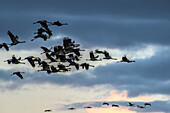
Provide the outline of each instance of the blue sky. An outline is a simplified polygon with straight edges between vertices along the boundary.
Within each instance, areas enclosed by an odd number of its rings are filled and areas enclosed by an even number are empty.
[[[170,20],[170,1],[166,0],[101,0],[99,1],[95,0],[91,1],[75,0],[69,1],[65,0],[35,1],[31,0],[27,1],[13,1],[9,0],[5,1],[1,1],[0,8],[0,43],[6,42],[9,43],[10,39],[6,32],[9,30],[13,33],[18,35],[20,40],[26,40],[28,43],[12,46],[8,52],[3,49],[0,49],[0,64],[0,100],[3,99],[0,103],[0,112],[4,113],[15,112],[13,113],[30,112],[42,113],[44,109],[52,108],[55,113],[62,112],[64,113],[73,111],[62,110],[66,107],[73,106],[80,108],[74,112],[88,113],[95,112],[99,113],[105,111],[114,113],[110,108],[106,109],[99,105],[104,101],[114,102],[119,103],[122,107],[122,112],[131,113],[140,113],[144,112],[151,113],[169,113],[170,92],[169,88],[170,82],[169,61],[170,53]],[[104,60],[101,62],[89,62],[96,67],[87,71],[83,70],[76,71],[74,68],[71,72],[55,74],[48,74],[44,72],[37,72],[38,67],[32,68],[26,60],[26,65],[9,65],[3,61],[10,58],[14,54],[18,57],[24,58],[31,55],[38,56],[45,59],[45,56],[40,54],[42,51],[39,47],[44,46],[49,48],[56,45],[62,44],[62,39],[65,37],[69,37],[79,43],[81,48],[85,49],[87,51],[81,52],[83,55],[82,63],[90,56],[88,52],[96,49],[103,50],[107,50],[111,56],[115,57],[120,61],[122,56],[126,54],[129,59],[137,60],[135,63],[116,63],[116,61]],[[37,24],[33,25],[33,22],[44,19],[51,22],[59,20],[64,23],[68,23],[68,25],[59,27],[55,26],[48,27],[52,30],[53,34],[50,40],[45,41],[38,39],[33,42],[29,41],[33,38],[35,30],[41,27]],[[134,103],[141,104],[147,101],[152,103],[153,106],[144,110],[129,108],[124,104],[135,99]],[[21,80],[15,76],[10,76],[10,74],[16,70],[25,71],[24,80]],[[107,99],[107,98],[115,95],[118,97],[123,98],[124,92],[127,92],[126,98],[122,100]],[[92,111],[79,109],[84,105],[88,105],[89,104],[95,107]],[[140,100],[140,96],[146,97],[146,100]],[[89,103],[93,101],[93,105]],[[114,91],[116,93],[109,93]],[[19,106],[22,106],[21,110]]]

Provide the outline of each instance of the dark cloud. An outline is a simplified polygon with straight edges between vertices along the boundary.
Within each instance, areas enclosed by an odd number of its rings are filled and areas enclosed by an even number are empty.
[[[55,36],[59,33],[69,35],[67,36],[72,36],[76,39],[81,41],[84,46],[89,47],[101,46],[105,47],[118,48],[124,48],[136,46],[139,46],[144,43],[150,44],[154,44],[169,45],[170,40],[169,39],[170,35],[169,31],[170,27],[169,18],[169,1],[167,0],[161,1],[157,0],[151,1],[144,0],[140,1],[130,0],[132,1],[118,0],[114,0],[98,1],[96,0],[92,1],[88,0],[84,1],[72,0],[74,1],[58,0],[50,0],[49,2],[43,1],[3,1],[0,6],[1,7],[0,14],[0,26],[1,24],[0,33],[0,40],[9,42],[9,38],[6,33],[10,30],[19,36],[21,39],[29,41],[34,36],[33,34],[40,25],[33,25],[32,23],[38,20],[45,19],[49,21],[54,21],[58,20],[69,23],[69,25],[64,27],[56,28],[58,27],[51,27]],[[32,43],[30,43],[25,46],[21,46],[25,49],[39,47]],[[39,44],[44,44],[41,40]]]

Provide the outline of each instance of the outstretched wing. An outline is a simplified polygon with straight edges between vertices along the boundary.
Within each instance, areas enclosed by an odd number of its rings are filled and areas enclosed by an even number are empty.
[[[10,37],[11,41],[14,43],[16,41],[16,37],[9,31],[7,33]]]

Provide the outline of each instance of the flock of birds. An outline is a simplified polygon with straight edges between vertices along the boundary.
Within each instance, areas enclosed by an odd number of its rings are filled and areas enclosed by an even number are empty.
[[[43,59],[43,60],[39,57],[29,56],[23,59],[20,58],[22,57],[16,58],[14,54],[11,59],[6,60],[3,62],[7,62],[9,64],[25,64],[24,60],[27,60],[33,68],[37,66],[35,65],[39,65],[36,67],[41,67],[41,69],[37,71],[46,71],[48,74],[60,72],[66,72],[71,70],[71,68],[69,67],[74,66],[78,71],[80,66],[83,69],[89,70],[89,67],[94,67],[94,65],[92,65],[86,62],[80,63],[79,62],[82,58],[83,55],[79,52],[82,51],[86,51],[80,48],[80,44],[75,44],[75,41],[73,41],[68,37],[64,37],[63,41],[63,45],[57,45],[53,47],[49,48],[42,46],[41,45],[41,49],[44,51],[40,54],[45,54],[45,55],[47,59]],[[69,25],[66,23],[62,23],[59,21],[53,22],[49,22],[45,20],[41,20],[41,21],[34,22],[33,24],[38,24],[38,22],[41,26],[41,28],[37,29],[37,32],[33,33],[37,35],[30,40],[33,41],[36,39],[41,38],[45,41],[50,38],[53,34],[52,35],[52,30],[50,30],[49,26],[55,25],[58,26]],[[107,59],[118,60],[115,58],[111,57],[109,53],[106,50],[102,51],[101,51],[97,49],[96,48],[95,53],[92,51],[89,53],[90,57],[89,59],[86,59],[86,61],[100,61],[103,59]],[[6,32],[9,36],[12,42],[13,43],[4,43],[0,44],[0,48],[2,48],[4,47],[8,52],[10,47],[17,45],[21,43],[26,43],[26,41],[19,41],[19,38],[16,34],[16,36],[10,31]],[[116,61],[119,62],[129,62],[127,63],[136,62],[128,59],[125,54],[125,56],[123,56],[121,61]],[[23,78],[22,74],[24,74],[24,72],[17,71],[12,73],[12,75],[16,75],[22,79],[24,79]],[[103,54],[105,57],[99,59],[99,54]],[[52,65],[52,63],[56,63],[54,62],[58,62],[57,66]],[[66,64],[67,62],[67,66]]]
[[[151,104],[149,103],[144,103],[143,107],[142,105],[136,105],[137,108],[141,108],[142,109],[147,107],[145,106],[151,106]],[[135,107],[135,104],[134,104],[130,102],[127,103],[129,104],[125,106]],[[117,104],[112,104],[111,103],[111,107],[115,107],[119,108],[120,106]],[[110,106],[110,104],[107,102],[103,102],[103,104],[101,105],[106,106]],[[45,110],[43,111],[45,112],[52,112],[52,109],[47,109]],[[86,106],[84,107],[83,108],[89,109],[94,107],[91,106]],[[76,110],[76,108],[72,107],[66,109],[70,110]]]
[[[42,68],[36,71],[45,71],[49,74],[53,73],[64,72],[70,71],[72,69],[71,66],[74,66],[76,70],[79,70],[79,67],[83,67],[81,68],[84,69],[88,70],[90,66],[91,67],[94,67],[94,65],[89,64],[88,61],[102,61],[103,59],[110,60],[118,60],[115,58],[111,57],[109,53],[106,50],[102,51],[97,49],[93,52],[94,51],[90,51],[89,54],[90,58],[85,60],[87,61],[85,62],[81,62],[79,61],[83,58],[81,52],[86,50],[80,48],[80,44],[77,44],[68,37],[64,37],[63,40],[63,45],[56,45],[50,48],[49,48],[42,46],[41,45],[41,49],[43,50],[43,52],[39,54],[45,54],[46,58],[42,60],[40,57],[30,56],[27,57],[23,59],[20,58],[22,57],[16,58],[14,54],[11,59],[8,59],[4,61],[8,63],[9,64],[25,64],[24,60],[27,60],[32,67],[40,67]],[[59,21],[53,22],[49,22],[45,20],[41,20],[41,21],[34,22],[33,24],[38,24],[38,22],[41,26],[41,28],[37,29],[37,32],[33,33],[36,35],[29,41],[33,41],[39,38],[42,38],[46,42],[48,38],[49,40],[53,34],[49,27],[50,26],[54,25],[58,26],[69,25],[66,23],[62,23]],[[11,47],[12,47],[21,43],[26,43],[26,41],[19,41],[19,37],[14,35],[11,31],[6,32],[9,36],[12,42],[10,43],[1,43],[0,45],[0,49],[3,48],[7,51],[9,51]],[[135,62],[134,60],[130,60],[124,55],[121,60],[116,62],[126,62],[128,63]],[[20,78],[23,79],[23,75],[25,72],[16,71],[11,74],[12,75],[16,75]],[[149,103],[145,103],[144,106],[137,105],[138,108],[145,108],[147,105],[151,106],[151,104]],[[118,107],[120,106],[116,104],[112,104],[112,107]],[[53,111],[50,108],[49,110],[45,110],[44,112],[49,112]],[[135,106],[135,105],[129,102],[128,106]],[[109,106],[109,103],[104,102],[103,105],[105,105]],[[104,56],[103,58],[99,58],[100,53]],[[68,108],[68,110],[74,110],[77,108]],[[92,108],[91,106],[87,106],[83,108]],[[57,62],[57,66],[52,65]]]

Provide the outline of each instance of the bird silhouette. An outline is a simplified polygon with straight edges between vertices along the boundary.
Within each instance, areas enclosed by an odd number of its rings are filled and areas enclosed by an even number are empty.
[[[129,101],[127,106],[134,106],[136,104],[133,104],[130,102]]]
[[[137,108],[146,108],[143,106],[137,105]]]
[[[88,108],[88,109],[93,107],[90,106],[87,106],[83,108]]]
[[[54,22],[50,22],[50,25],[54,25],[59,26],[68,25],[68,23],[61,23],[60,21],[56,21]]]
[[[123,56],[121,61],[117,61],[120,62],[126,62],[129,63],[134,62],[136,61],[127,59],[126,55]]]
[[[8,45],[14,46],[12,45],[16,45],[20,43],[26,43],[26,41],[18,41],[19,37],[17,35],[15,36],[10,32],[12,31],[8,31],[7,33],[9,36],[12,42],[12,43]]]
[[[147,105],[151,106],[151,104],[149,103],[144,103],[144,106],[148,106]]]
[[[86,59],[86,60],[97,61],[101,61],[101,59],[97,59],[99,56],[100,55],[94,56],[94,54],[92,50],[89,54],[90,54],[90,59]]]
[[[46,110],[43,111],[45,112],[52,112],[52,110],[50,109]]]
[[[82,66],[82,69],[86,68],[84,69],[88,70],[89,68],[90,67],[94,67],[94,66],[87,63],[83,63],[79,66]]]
[[[68,110],[75,110],[77,108],[70,107],[72,108],[68,108]]]
[[[50,37],[45,34],[37,34],[37,35],[33,37],[34,38],[30,40],[33,41],[38,38],[41,38],[45,41],[50,38]]]
[[[23,75],[22,77],[21,73],[25,74],[24,73],[26,72],[22,72],[16,71],[18,72],[12,72],[14,73],[10,75],[16,75],[20,78],[23,79]]]
[[[105,58],[102,59],[107,59],[118,60],[116,58],[112,58],[106,50],[102,53],[105,55]]]
[[[48,28],[49,30],[47,23],[49,23],[49,22],[45,20],[42,20],[35,22],[32,24],[37,24],[37,23],[41,24],[41,26],[47,30]]]
[[[105,105],[109,106],[109,103],[105,102],[103,102],[103,105]]]
[[[112,107],[118,107],[120,106],[116,104],[112,104]]]
[[[26,64],[24,62],[20,62],[21,58],[20,56],[18,59],[14,56],[16,55],[14,55],[13,54],[12,59],[5,60],[4,62],[8,62],[8,64],[12,64],[10,63],[15,64]]]

